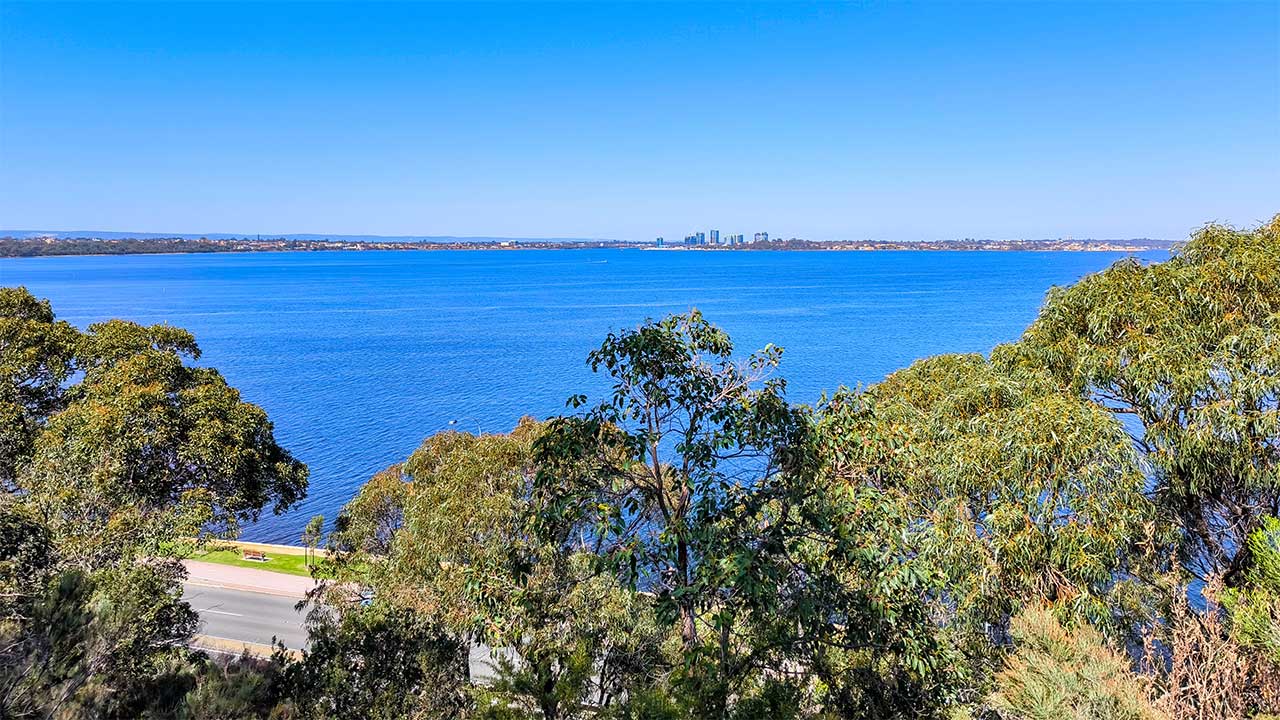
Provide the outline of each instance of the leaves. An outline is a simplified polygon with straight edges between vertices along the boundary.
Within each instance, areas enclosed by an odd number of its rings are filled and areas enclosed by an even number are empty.
[[[1245,540],[1264,516],[1280,507],[1280,219],[1279,215],[1268,224],[1246,232],[1214,224],[1203,227],[1166,262],[1148,265],[1129,260],[1050,294],[1040,316],[1009,354],[1012,362],[1047,368],[1064,387],[1124,418],[1143,457],[1154,495],[1163,511],[1182,531],[1181,553],[1189,570],[1202,578],[1225,572],[1235,582],[1249,563]]]
[[[1031,720],[1164,720],[1165,716],[1150,704],[1146,685],[1133,671],[1129,659],[1106,645],[1100,633],[1087,624],[1068,630],[1045,608],[1031,607],[1015,618],[1012,628],[1016,646],[998,677],[999,692],[988,699],[991,705],[1011,716]]]
[[[819,452],[829,476],[851,488],[876,487],[899,505],[913,556],[945,578],[934,587],[941,616],[982,673],[993,641],[998,642],[1011,616],[1028,603],[1054,602],[1107,627],[1125,627],[1123,606],[1110,597],[1158,559],[1143,542],[1155,510],[1144,494],[1144,479],[1126,434],[1111,414],[1061,390],[1048,374],[1006,362],[1004,348],[997,348],[991,361],[976,355],[948,355],[922,360],[862,392],[842,391],[825,403],[819,425]]]
[[[86,334],[55,320],[50,306],[20,288],[0,290],[0,415],[12,421],[0,434],[0,477],[20,492],[21,501],[36,509],[63,549],[63,560],[86,568],[101,567],[138,552],[157,553],[179,539],[207,535],[234,536],[240,523],[254,520],[265,507],[281,513],[306,493],[307,469],[274,441],[271,423],[260,407],[244,402],[214,369],[187,366],[183,358],[198,359],[199,350],[191,333],[165,325],[146,327],[118,319],[93,325]],[[66,384],[78,370],[79,383]]]
[[[0,490],[13,490],[19,466],[29,459],[40,427],[51,414],[64,406],[63,385],[71,375],[79,333],[65,321],[57,321],[48,301],[38,300],[23,288],[0,288]]]

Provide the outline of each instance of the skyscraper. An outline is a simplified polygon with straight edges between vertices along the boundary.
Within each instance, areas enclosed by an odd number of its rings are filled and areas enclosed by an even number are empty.
[[[697,244],[702,245],[706,245],[706,236],[704,232],[699,232],[696,234],[697,238]]]
[[[716,245],[720,244],[720,232],[716,229],[711,229],[710,232],[710,239],[711,243]]]

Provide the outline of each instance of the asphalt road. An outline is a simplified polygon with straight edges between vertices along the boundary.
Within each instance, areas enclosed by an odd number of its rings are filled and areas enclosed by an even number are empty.
[[[304,613],[294,610],[299,598],[238,590],[185,584],[183,598],[199,613],[201,621],[200,634],[224,639],[266,645],[270,645],[274,636],[292,650],[305,647],[307,634],[303,626]]]
[[[285,644],[288,649],[300,650],[306,647],[307,634],[304,626],[305,612],[298,612],[295,607],[300,598],[235,589],[185,584],[183,598],[199,613],[201,621],[200,634],[226,640],[271,646],[274,637]],[[491,650],[483,645],[471,648],[469,655],[470,671],[473,679],[483,681],[493,678]]]

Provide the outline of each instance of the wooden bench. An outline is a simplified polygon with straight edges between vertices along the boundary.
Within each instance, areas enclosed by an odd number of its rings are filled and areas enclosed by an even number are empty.
[[[264,553],[259,551],[245,550],[242,556],[244,560],[247,560],[259,562],[267,562],[269,559]]]

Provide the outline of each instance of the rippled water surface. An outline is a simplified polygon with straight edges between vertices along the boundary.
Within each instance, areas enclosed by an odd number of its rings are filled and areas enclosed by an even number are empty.
[[[771,342],[785,348],[783,367],[793,401],[809,402],[843,384],[870,383],[922,356],[944,352],[984,352],[1021,334],[1051,285],[1068,283],[1121,257],[1112,253],[823,252],[651,252],[636,250],[273,253],[0,259],[0,284],[26,286],[52,301],[59,316],[81,326],[113,317],[174,324],[193,330],[204,353],[200,363],[218,367],[245,398],[267,408],[281,441],[312,469],[308,500],[286,515],[265,518],[244,534],[250,539],[294,543],[308,516],[333,513],[371,473],[407,456],[422,438],[455,421],[462,430],[504,431],[525,414],[542,417],[560,412],[572,392],[598,393],[604,386],[584,365],[585,356],[610,331],[694,306],[730,333],[743,353]]]

